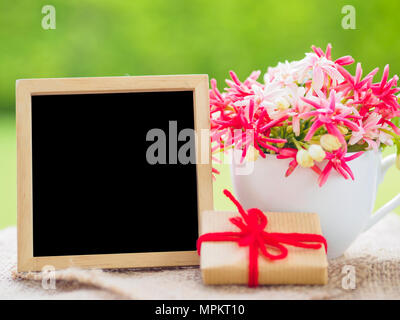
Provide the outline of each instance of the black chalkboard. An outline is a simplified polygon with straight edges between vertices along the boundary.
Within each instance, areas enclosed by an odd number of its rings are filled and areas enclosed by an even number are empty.
[[[33,257],[48,256],[103,254],[178,251],[194,250],[198,232],[196,172],[196,164],[149,164],[146,159],[146,150],[153,142],[146,141],[146,133],[153,128],[159,128],[168,133],[169,121],[177,121],[178,131],[185,128],[194,128],[193,91],[178,91],[174,92],[146,92],[57,95],[34,95],[31,102],[32,122]]]

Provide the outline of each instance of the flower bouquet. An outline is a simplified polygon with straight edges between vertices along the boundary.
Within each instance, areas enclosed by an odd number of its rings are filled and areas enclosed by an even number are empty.
[[[358,157],[368,150],[378,150],[395,144],[397,148],[397,164],[399,168],[400,140],[399,118],[400,114],[399,96],[395,96],[400,90],[397,86],[398,76],[396,75],[389,79],[389,65],[385,67],[380,82],[374,82],[378,67],[363,77],[361,64],[357,63],[355,75],[350,74],[344,67],[355,62],[351,56],[346,56],[333,60],[331,56],[331,47],[329,43],[325,52],[320,48],[312,46],[312,52],[306,54],[303,60],[281,63],[266,72],[262,82],[258,81],[261,71],[253,71],[243,83],[232,70],[230,73],[231,79],[225,81],[228,86],[222,93],[218,90],[216,80],[211,79],[210,102],[211,136],[213,153],[234,148],[240,150],[242,160],[270,154],[275,155],[277,159],[291,159],[286,173],[287,177],[299,166],[313,170],[318,176],[318,183],[321,187],[326,183],[332,170],[336,170],[344,179],[356,178],[347,163]]]

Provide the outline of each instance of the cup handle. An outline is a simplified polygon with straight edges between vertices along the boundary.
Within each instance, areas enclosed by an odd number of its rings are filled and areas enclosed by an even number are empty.
[[[398,206],[400,205],[400,193],[392,199],[376,211],[370,218],[366,226],[363,231],[367,230],[375,224],[388,213],[392,211]],[[384,158],[381,163],[380,169],[380,173],[378,178],[380,183],[382,181],[385,174],[388,169],[395,163],[396,159],[396,154],[392,154]]]

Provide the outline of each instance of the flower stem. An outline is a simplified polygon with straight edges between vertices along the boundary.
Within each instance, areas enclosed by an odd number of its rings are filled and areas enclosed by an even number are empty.
[[[302,150],[303,149],[300,142],[298,141],[293,137],[292,136],[292,140],[298,150]]]

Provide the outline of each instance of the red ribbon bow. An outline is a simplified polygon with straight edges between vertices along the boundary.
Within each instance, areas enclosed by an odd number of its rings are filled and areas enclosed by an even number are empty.
[[[322,235],[301,233],[275,233],[263,231],[268,223],[267,218],[263,212],[256,208],[250,209],[246,212],[241,205],[228,190],[223,190],[224,194],[236,205],[241,217],[230,218],[230,222],[239,228],[240,232],[221,232],[202,234],[197,241],[197,251],[200,256],[201,246],[203,242],[212,241],[233,241],[238,243],[240,247],[249,246],[249,278],[248,283],[249,287],[256,287],[258,284],[258,262],[259,250],[263,256],[271,260],[284,259],[288,254],[288,250],[283,244],[304,248],[313,249],[319,249],[323,244],[327,252],[327,244],[326,240]],[[268,251],[267,247],[272,247],[280,252],[274,255]],[[306,242],[318,242],[316,244]]]

